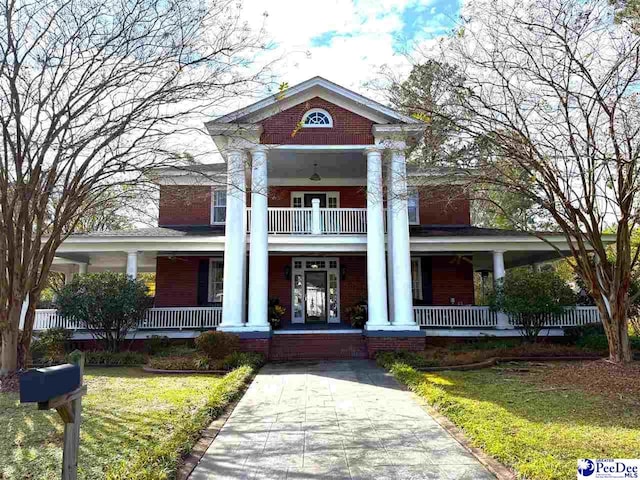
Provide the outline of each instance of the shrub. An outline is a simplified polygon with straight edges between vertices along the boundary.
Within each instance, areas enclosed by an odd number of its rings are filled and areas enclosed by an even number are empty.
[[[554,271],[543,271],[537,272],[526,269],[514,269],[507,272],[506,276],[498,283],[495,290],[489,298],[489,303],[493,311],[501,311],[512,316],[520,328],[524,337],[530,342],[535,342],[549,316],[563,313],[568,306],[575,306],[576,296],[569,285]]]
[[[204,355],[213,361],[220,360],[229,355],[239,350],[240,346],[240,341],[238,336],[224,332],[214,331],[210,331],[202,334],[196,338],[195,343],[198,350]]]
[[[184,345],[172,345],[168,347],[158,351],[151,356],[157,357],[178,356],[191,356],[196,354],[198,352],[194,346]]]
[[[221,369],[232,370],[244,366],[249,366],[255,369],[260,367],[265,364],[265,359],[262,354],[254,352],[234,352],[223,359],[220,364]]]
[[[438,364],[437,362],[429,361],[422,355],[416,352],[406,351],[402,350],[390,352],[378,352],[376,355],[376,362],[379,366],[388,370],[392,368],[396,363],[405,364],[417,368],[430,366]]]
[[[281,305],[278,298],[270,298],[269,301],[268,319],[270,324],[273,329],[280,329],[282,319],[286,312],[286,309]]]
[[[32,357],[36,362],[51,363],[56,363],[63,360],[70,340],[72,336],[72,332],[63,328],[55,328],[46,330],[37,334],[37,337],[32,340],[30,350]]]
[[[350,323],[352,327],[362,329],[367,322],[368,314],[366,302],[362,301],[354,305],[345,309],[345,314]]]
[[[582,338],[586,336],[597,335],[605,335],[604,327],[600,321],[596,323],[592,323],[579,326],[568,327],[564,329],[564,335],[566,339],[572,343],[576,343]]]
[[[148,289],[144,282],[132,279],[125,275],[112,272],[102,272],[74,276],[73,280],[62,288],[57,297],[57,307],[61,314],[76,321],[84,328],[90,331],[93,336],[104,343],[105,350],[114,352],[118,351],[129,330],[136,327],[138,323],[144,318],[146,310],[152,305],[153,299],[147,295]]]
[[[145,356],[142,352],[124,351],[120,352],[98,351],[89,351],[85,353],[85,363],[88,365],[122,366],[137,366],[145,363]]]
[[[152,335],[151,337],[144,342],[144,349],[147,354],[151,355],[155,355],[166,349],[170,348],[170,342],[169,337],[165,336]]]
[[[148,361],[147,366],[151,368],[163,370],[210,370],[209,360],[205,357],[194,355],[188,356],[174,356],[150,357]]]

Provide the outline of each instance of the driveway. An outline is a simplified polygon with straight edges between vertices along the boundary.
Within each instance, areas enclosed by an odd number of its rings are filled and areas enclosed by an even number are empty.
[[[495,478],[420,406],[410,393],[402,389],[394,378],[371,362],[365,361],[271,364],[261,370],[192,474],[190,480],[257,479],[466,479],[480,480]]]

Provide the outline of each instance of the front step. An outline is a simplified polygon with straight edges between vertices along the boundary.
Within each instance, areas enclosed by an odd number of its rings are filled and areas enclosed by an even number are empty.
[[[274,334],[271,339],[271,343],[269,351],[269,359],[277,361],[288,360],[325,360],[348,359],[367,359],[366,341],[361,332],[329,333],[306,333]]]

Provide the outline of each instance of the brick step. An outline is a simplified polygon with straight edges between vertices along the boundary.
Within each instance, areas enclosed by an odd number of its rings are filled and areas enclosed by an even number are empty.
[[[272,336],[269,354],[269,360],[323,360],[346,359],[367,359],[367,350],[365,338],[360,334],[324,334],[314,333],[312,334],[277,334]]]

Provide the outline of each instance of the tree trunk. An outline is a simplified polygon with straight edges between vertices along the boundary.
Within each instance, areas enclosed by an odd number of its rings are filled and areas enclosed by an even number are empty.
[[[611,315],[609,315],[602,302],[597,302],[602,319],[609,346],[609,360],[618,364],[624,364],[632,361],[632,354],[629,341],[628,330],[627,312],[624,304],[611,304]]]
[[[15,371],[18,365],[17,346],[18,348],[18,332],[14,330],[6,330],[2,332],[2,348],[0,358],[0,362],[1,366],[0,371],[0,375],[5,375]]]

